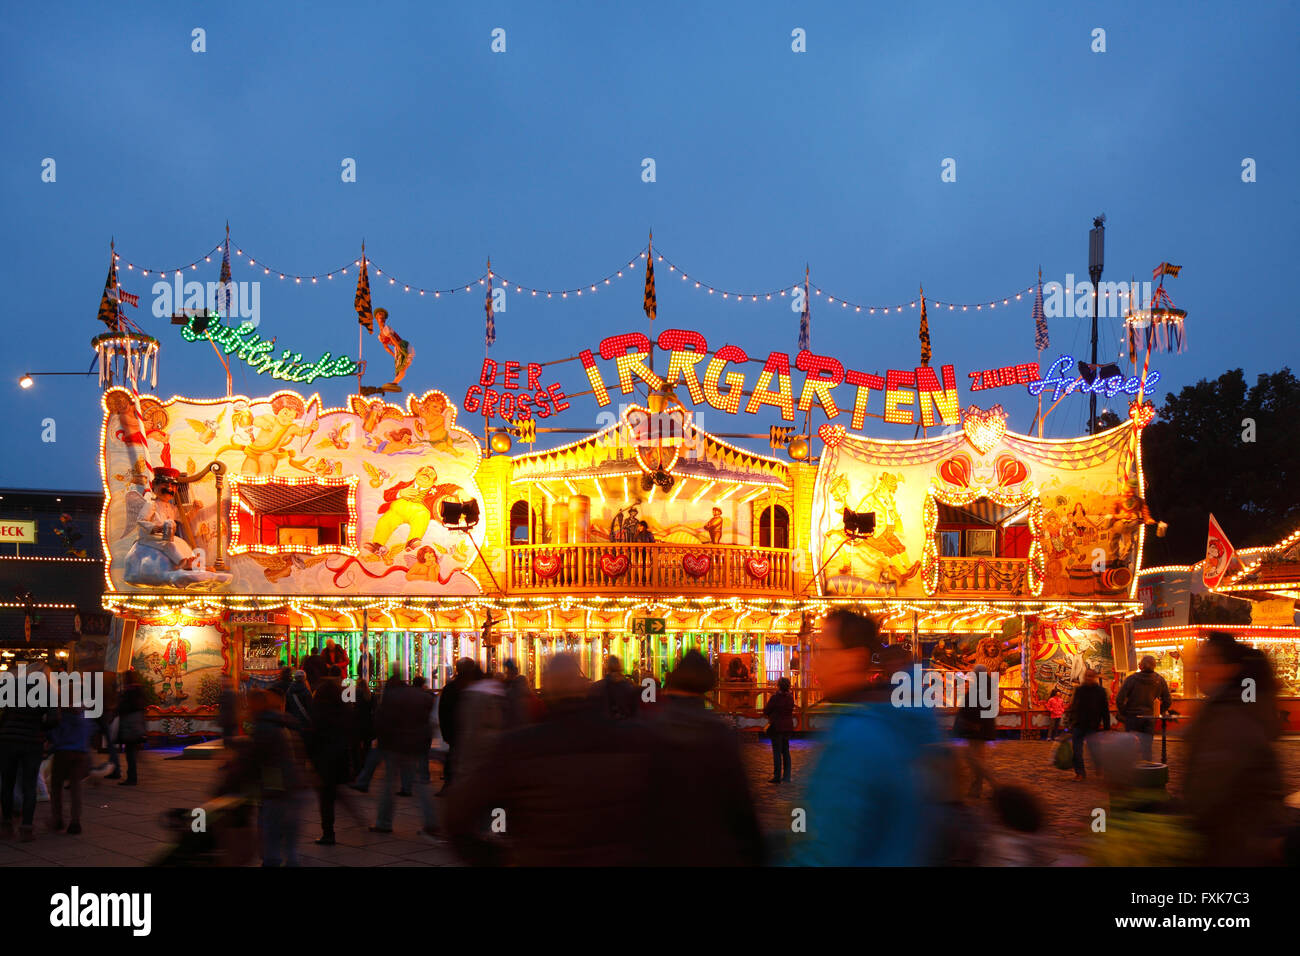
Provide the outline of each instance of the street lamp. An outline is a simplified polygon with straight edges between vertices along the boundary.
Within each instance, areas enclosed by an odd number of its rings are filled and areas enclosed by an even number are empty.
[[[31,388],[35,385],[34,377],[39,376],[62,376],[66,375],[81,376],[87,376],[95,374],[94,369],[84,372],[29,372],[24,374],[18,381],[19,387],[25,390]]]

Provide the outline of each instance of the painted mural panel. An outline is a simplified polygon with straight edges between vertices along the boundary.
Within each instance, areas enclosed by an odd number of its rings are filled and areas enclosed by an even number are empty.
[[[137,629],[132,650],[131,666],[142,678],[149,714],[178,715],[213,714],[218,709],[223,674],[230,673],[229,660],[224,656],[229,650],[223,646],[223,630],[216,622],[193,625],[177,626],[152,623],[141,624]]]
[[[897,442],[846,435],[825,447],[819,466],[813,504],[814,547],[825,593],[876,596],[941,596],[975,592],[1049,598],[1127,600],[1131,592],[1143,512],[1138,483],[1139,462],[1129,424],[1078,440],[1040,440],[1007,432],[1001,416],[968,408],[963,428],[936,438]],[[997,536],[955,538],[956,554],[940,537],[945,516],[959,515],[969,529],[995,528]],[[866,536],[845,536],[843,510],[875,513],[874,533]],[[1012,549],[1013,542],[1028,539],[1027,554]],[[986,553],[991,541],[999,542],[995,554]]]
[[[408,396],[406,408],[352,395],[346,408],[322,408],[319,398],[285,391],[263,398],[236,397],[206,401],[175,398],[165,401],[115,388],[105,393],[101,464],[106,493],[104,527],[112,587],[118,591],[207,591],[238,594],[474,594],[481,590],[467,569],[477,556],[467,534],[446,529],[438,520],[441,502],[482,498],[474,477],[482,454],[472,434],[455,425],[457,409],[438,391]],[[200,474],[216,461],[226,468],[219,523],[214,475],[189,483],[175,476]],[[482,546],[486,521],[498,519],[485,512],[471,535]]]
[[[1081,618],[1056,621],[1031,619],[1028,629],[1028,647],[1030,707],[1043,707],[1053,688],[1058,690],[1068,705],[1077,686],[1082,683],[1086,669],[1096,669],[1112,703],[1119,689],[1115,674],[1113,636],[1105,623]]]

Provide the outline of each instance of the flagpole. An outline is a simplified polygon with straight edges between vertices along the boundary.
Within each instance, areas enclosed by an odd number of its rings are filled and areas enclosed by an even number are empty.
[[[362,359],[364,336],[364,328],[360,322],[358,322],[358,332],[357,393],[359,397],[362,393],[362,385],[363,363]],[[363,238],[362,247],[363,256],[361,269],[366,270],[365,245]]]
[[[653,374],[654,370],[654,358],[655,346],[653,330],[654,315],[647,314],[650,345],[650,351],[648,367]],[[649,270],[653,269],[653,233],[652,228],[649,231],[647,255],[647,284],[648,282]],[[657,288],[656,291],[656,312],[657,310]]]
[[[484,446],[487,451],[487,455],[490,457],[492,453],[490,441],[489,428],[489,417],[484,414]],[[485,310],[490,309],[491,295],[490,289],[492,273],[490,259],[490,254],[486,261],[487,275],[487,280],[489,288]],[[490,356],[490,347],[491,343],[485,329],[485,366],[487,360]],[[495,328],[493,319],[492,337],[495,338]]]
[[[1038,395],[1037,412],[1036,421],[1037,419],[1038,439],[1043,439],[1042,395],[1041,389]],[[1038,349],[1037,354],[1040,371],[1041,375],[1041,360],[1042,350]],[[1041,264],[1038,271],[1038,278],[1041,287]],[[1035,338],[1039,338],[1036,333]]]

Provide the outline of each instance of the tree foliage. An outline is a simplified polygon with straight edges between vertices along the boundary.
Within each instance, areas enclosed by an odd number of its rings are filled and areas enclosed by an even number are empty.
[[[1259,375],[1255,384],[1248,387],[1242,369],[1229,370],[1213,381],[1202,380],[1176,394],[1168,393],[1157,420],[1144,430],[1143,449],[1146,496],[1153,517],[1170,525],[1164,540],[1148,534],[1144,565],[1193,563],[1203,558],[1209,516],[1212,512],[1236,548],[1273,544],[1300,526],[1300,382],[1287,367],[1275,373]]]

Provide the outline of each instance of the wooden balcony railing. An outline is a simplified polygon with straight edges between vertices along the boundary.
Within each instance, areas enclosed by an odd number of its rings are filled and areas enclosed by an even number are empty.
[[[509,547],[508,592],[642,592],[727,594],[732,593],[790,594],[792,587],[790,550],[726,545],[639,544],[598,542],[555,545],[518,545]]]
[[[1010,595],[1028,593],[1028,560],[1021,558],[964,557],[945,557],[940,559],[938,592],[957,593],[989,592]]]

